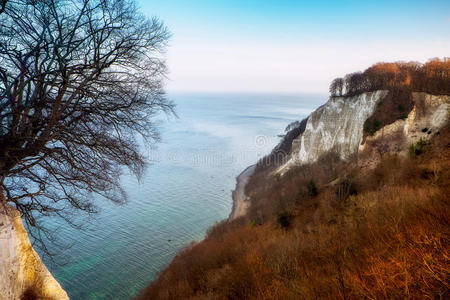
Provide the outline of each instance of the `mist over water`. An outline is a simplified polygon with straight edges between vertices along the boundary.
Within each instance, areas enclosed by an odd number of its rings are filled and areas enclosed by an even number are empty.
[[[57,265],[45,260],[50,270],[72,299],[127,299],[135,295],[157,276],[158,272],[168,265],[177,252],[192,241],[199,241],[204,237],[206,230],[216,222],[228,217],[232,206],[231,192],[234,188],[236,176],[247,167],[270,152],[280,139],[277,135],[284,134],[284,129],[290,122],[304,118],[318,106],[326,101],[326,95],[288,95],[220,94],[174,94],[168,96],[176,102],[178,118],[164,119],[160,126],[162,141],[155,149],[144,149],[152,162],[139,183],[134,176],[125,175],[121,180],[128,197],[128,203],[122,206],[102,201],[97,202],[101,212],[88,222],[83,231],[64,226],[59,227],[58,236],[62,242],[74,245],[55,258]]]

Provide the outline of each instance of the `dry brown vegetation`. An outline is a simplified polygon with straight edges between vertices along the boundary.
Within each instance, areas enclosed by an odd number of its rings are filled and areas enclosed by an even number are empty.
[[[383,298],[444,299],[449,297],[450,245],[449,177],[450,173],[450,133],[446,128],[426,146],[424,152],[415,158],[385,157],[374,170],[364,172],[350,164],[346,165],[330,155],[317,164],[294,170],[282,177],[272,177],[262,169],[255,175],[247,189],[253,205],[248,216],[231,222],[224,221],[212,228],[204,241],[190,246],[180,253],[165,271],[140,295],[142,299],[356,299],[364,298],[375,299]],[[289,216],[288,226],[277,224],[277,216],[282,212]],[[318,188],[318,194],[314,196],[309,191],[308,185],[312,179]]]

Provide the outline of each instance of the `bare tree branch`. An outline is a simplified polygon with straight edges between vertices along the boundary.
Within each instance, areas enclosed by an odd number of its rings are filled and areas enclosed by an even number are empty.
[[[166,71],[163,55],[169,35],[168,31],[158,19],[147,19],[138,12],[132,0],[93,0],[27,1],[1,1],[0,30],[0,191],[2,202],[8,202],[18,209],[29,226],[38,227],[37,220],[42,216],[59,216],[70,222],[69,216],[77,210],[92,213],[97,210],[92,200],[94,194],[118,203],[123,203],[126,197],[118,181],[124,165],[139,177],[145,166],[145,159],[140,152],[138,138],[150,143],[157,141],[159,137],[154,121],[155,117],[162,112],[173,113],[173,104],[167,99],[163,90],[163,81]]]
[[[10,0],[0,0],[0,14],[4,12],[6,7],[6,3]]]

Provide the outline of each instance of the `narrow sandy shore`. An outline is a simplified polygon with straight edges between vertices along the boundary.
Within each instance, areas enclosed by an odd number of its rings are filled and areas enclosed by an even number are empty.
[[[233,205],[232,210],[229,216],[228,220],[233,220],[241,216],[245,215],[250,203],[246,200],[245,191],[245,187],[250,177],[253,173],[255,169],[256,165],[251,165],[242,172],[236,179],[237,182],[235,190],[232,193]]]

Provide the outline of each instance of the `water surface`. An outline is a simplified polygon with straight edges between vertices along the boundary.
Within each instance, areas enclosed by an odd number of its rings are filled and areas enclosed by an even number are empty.
[[[176,102],[178,118],[165,119],[161,125],[162,141],[155,149],[145,149],[152,162],[140,182],[128,174],[121,179],[128,196],[128,204],[121,206],[97,201],[101,211],[82,231],[64,226],[59,232],[60,241],[74,243],[72,247],[56,258],[56,262],[67,262],[63,265],[51,264],[46,260],[50,270],[73,300],[102,299],[128,299],[135,295],[152,280],[167,265],[180,249],[193,241],[201,240],[210,226],[228,216],[232,208],[231,192],[235,185],[235,177],[244,169],[268,153],[280,141],[278,135],[284,133],[284,129],[290,122],[301,119],[327,99],[322,95],[188,94],[174,94],[169,97]]]

